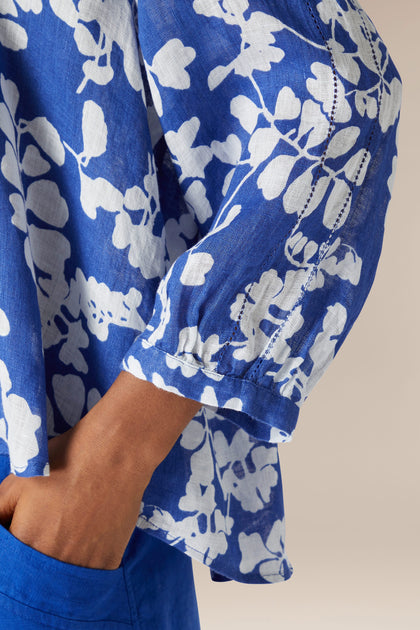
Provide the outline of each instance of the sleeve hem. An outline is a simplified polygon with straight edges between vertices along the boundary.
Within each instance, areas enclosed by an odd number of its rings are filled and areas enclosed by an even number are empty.
[[[217,581],[236,581],[241,583],[262,584],[288,581],[292,575],[294,570],[285,553],[283,556],[283,561],[279,566],[279,571],[275,573],[270,573],[262,575],[255,570],[247,573],[241,573],[238,569],[233,566],[227,567],[219,564],[217,555],[213,557],[206,553],[189,544],[185,539],[180,536],[178,531],[172,531],[173,525],[166,521],[160,514],[158,522],[153,517],[147,517],[144,513],[140,513],[137,523],[137,527],[142,530],[175,548],[208,567],[216,574],[216,570],[211,567],[217,565],[217,574],[222,575],[225,579]],[[146,505],[147,508],[156,508],[156,506],[152,506]],[[224,570],[227,573],[219,573]]]
[[[226,418],[240,426],[255,438],[276,443],[290,441],[297,422],[300,409],[296,403],[286,397],[282,397],[268,389],[248,380],[231,375],[221,374],[198,364],[189,363],[151,344],[139,336],[130,348],[120,364],[120,368],[141,379],[150,381],[157,387],[197,401],[221,413]]]

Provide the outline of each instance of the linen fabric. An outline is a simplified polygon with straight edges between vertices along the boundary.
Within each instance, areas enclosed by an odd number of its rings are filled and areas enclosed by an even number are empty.
[[[0,628],[4,630],[200,630],[200,626],[191,559],[158,539],[149,536],[138,528],[134,530],[126,549],[120,566],[114,570],[93,569],[70,564],[48,556],[24,544],[4,527],[0,525]],[[0,481],[9,473],[8,459],[2,457],[0,461]]]
[[[1,0],[0,5],[0,152],[1,156],[0,219],[0,454],[9,459],[11,472],[20,476],[48,475],[48,439],[69,429],[104,395],[122,369],[159,387],[203,403],[151,480],[144,496],[137,527],[207,565],[213,579],[265,584],[289,579],[293,570],[285,549],[285,523],[278,443],[291,441],[302,405],[339,350],[369,295],[382,248],[385,219],[395,174],[402,79],[372,21],[356,0],[145,0]]]

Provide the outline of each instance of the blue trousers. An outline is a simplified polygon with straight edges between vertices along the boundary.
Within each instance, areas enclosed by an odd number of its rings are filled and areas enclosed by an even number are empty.
[[[63,562],[48,556],[26,545],[14,536],[4,527],[0,526],[0,630],[199,630],[200,626],[192,569],[192,560],[183,553],[136,528],[132,535],[123,557],[120,567],[114,570],[101,570],[82,567]],[[7,458],[0,456],[0,469],[1,481],[8,473]]]

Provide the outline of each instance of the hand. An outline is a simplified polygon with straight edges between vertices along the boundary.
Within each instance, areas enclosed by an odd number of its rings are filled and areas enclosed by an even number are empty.
[[[11,533],[25,544],[61,561],[91,568],[108,569],[118,568],[140,513],[141,499],[155,469],[166,456],[189,421],[201,406],[199,402],[159,389],[149,382],[141,380],[123,370],[105,394],[76,425],[65,433],[48,441],[50,476],[22,478],[11,474],[0,483],[0,523],[9,527]]]
[[[149,477],[144,475],[143,487],[132,488],[129,480],[121,476],[108,465],[108,461],[100,461],[98,452],[92,452],[90,462],[86,458],[86,443],[82,444],[84,424],[80,422],[76,427],[57,437],[52,438],[49,442],[50,476],[25,478],[10,474],[0,485],[0,522],[6,526],[10,523],[9,531],[22,542],[47,555],[68,563],[92,568],[107,569],[118,568],[138,517],[143,492]]]

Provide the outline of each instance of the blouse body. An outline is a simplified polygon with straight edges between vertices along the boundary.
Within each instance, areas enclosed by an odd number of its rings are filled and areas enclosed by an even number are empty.
[[[289,579],[293,570],[285,549],[285,522],[278,443],[291,441],[302,404],[336,355],[361,310],[373,282],[382,247],[385,219],[395,173],[402,80],[372,21],[354,0],[93,0],[0,0],[0,456],[9,459],[11,473],[22,476],[49,475],[48,439],[73,427],[105,393],[122,369],[171,392],[203,403],[153,477],[145,492],[137,526],[210,567],[212,578],[264,584]]]

